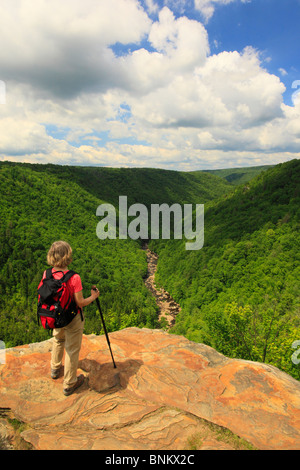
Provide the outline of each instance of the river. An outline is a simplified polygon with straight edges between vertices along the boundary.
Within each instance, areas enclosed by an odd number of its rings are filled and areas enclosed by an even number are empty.
[[[146,251],[147,259],[147,263],[148,267],[147,274],[144,280],[146,286],[155,298],[157,305],[159,309],[159,322],[164,321],[166,329],[170,329],[173,325],[174,327],[176,315],[180,312],[181,308],[179,304],[175,302],[169,293],[162,288],[157,288],[155,282],[155,276],[157,268],[158,259],[158,255],[154,252],[149,249],[147,242],[143,242],[142,249]]]

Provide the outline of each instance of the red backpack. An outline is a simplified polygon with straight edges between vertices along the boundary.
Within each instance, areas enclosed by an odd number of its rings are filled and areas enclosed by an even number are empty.
[[[62,275],[61,279],[56,279],[53,277],[52,268],[46,269],[46,276],[41,281],[38,287],[38,305],[37,312],[38,324],[40,319],[42,324],[45,329],[62,328],[70,323],[78,312],[80,312],[82,318],[82,312],[73,299],[67,283],[70,278],[76,273],[71,270]],[[63,272],[61,271],[54,271],[56,272]]]

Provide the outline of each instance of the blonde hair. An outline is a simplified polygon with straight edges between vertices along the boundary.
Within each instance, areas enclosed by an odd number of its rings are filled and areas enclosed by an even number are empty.
[[[50,266],[54,266],[62,268],[68,266],[72,261],[72,249],[70,245],[66,242],[64,241],[55,241],[51,246],[48,252],[47,257],[47,261]]]

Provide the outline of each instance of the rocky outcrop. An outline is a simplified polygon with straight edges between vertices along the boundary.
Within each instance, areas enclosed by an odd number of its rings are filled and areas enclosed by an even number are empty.
[[[211,348],[159,330],[129,328],[110,334],[110,340],[117,368],[113,368],[105,336],[84,335],[78,373],[85,374],[85,382],[72,396],[64,397],[62,390],[63,372],[58,380],[50,379],[50,355],[52,340],[6,350],[6,363],[0,366],[0,433],[8,440],[12,434],[6,417],[22,422],[21,437],[35,449],[93,449],[122,450],[213,449],[234,449],[237,441],[242,448],[247,448],[246,441],[258,449],[300,449],[300,383],[288,375],[271,366],[253,362],[226,358]],[[229,439],[225,429],[245,440]]]

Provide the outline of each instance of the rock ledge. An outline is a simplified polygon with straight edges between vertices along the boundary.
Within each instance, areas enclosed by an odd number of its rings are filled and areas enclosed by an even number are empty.
[[[26,425],[20,436],[35,449],[74,449],[143,450],[226,449],[247,448],[247,441],[255,448],[265,450],[276,449],[280,450],[300,449],[300,383],[288,375],[272,366],[243,360],[229,359],[207,346],[158,330],[129,328],[109,334],[117,369],[113,368],[105,337],[92,335],[84,336],[80,357],[80,372],[86,376],[85,383],[71,396],[65,397],[62,392],[63,370],[61,377],[55,381],[50,378],[50,355],[52,340],[6,350],[6,364],[0,365],[0,425],[0,435],[8,441],[11,431],[4,416],[9,414]],[[245,441],[237,441],[235,437],[229,438],[225,428]]]

